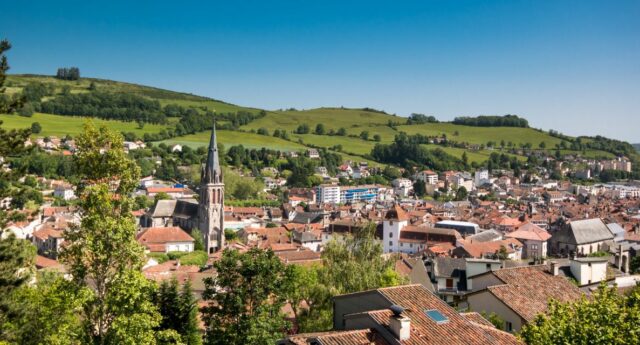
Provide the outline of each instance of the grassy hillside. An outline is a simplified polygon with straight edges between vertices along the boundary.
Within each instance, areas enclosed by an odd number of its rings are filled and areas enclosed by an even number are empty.
[[[252,133],[248,133],[233,131],[217,130],[218,142],[223,144],[227,147],[238,145],[242,145],[247,148],[260,148],[264,147],[276,150],[287,151],[297,151],[307,149],[304,145],[274,137],[260,135]],[[179,144],[188,146],[195,148],[208,145],[210,138],[210,132],[203,132],[195,134],[179,137],[162,141],[167,144]]]
[[[3,121],[2,128],[12,129],[29,128],[33,122],[38,122],[42,127],[42,132],[32,136],[57,136],[61,137],[68,134],[74,136],[82,132],[83,124],[88,121],[92,121],[97,125],[105,125],[114,130],[121,132],[133,132],[140,136],[146,133],[155,133],[170,127],[163,125],[145,124],[141,130],[136,123],[119,121],[105,120],[95,118],[75,117],[37,113],[31,117],[24,117],[16,115],[12,115],[0,114],[0,120]]]
[[[258,129],[263,127],[271,130],[278,129],[294,130],[300,125],[304,123],[308,124],[312,131],[318,123],[322,123],[327,130],[333,129],[336,130],[342,127],[346,129],[371,125],[386,125],[389,120],[394,121],[404,121],[404,118],[382,113],[357,109],[335,108],[319,108],[308,110],[270,111],[265,117],[252,122],[242,128],[245,129]]]
[[[516,147],[529,143],[536,150],[542,141],[549,151],[562,141],[544,132],[529,128],[501,127],[474,127],[443,123],[412,125],[401,125],[391,128],[388,123],[405,123],[405,118],[369,109],[319,108],[307,110],[289,110],[267,111],[265,116],[240,127],[245,132],[233,131],[219,131],[220,141],[228,146],[241,144],[249,148],[264,147],[279,150],[303,150],[311,146],[333,148],[340,144],[342,156],[346,159],[365,160],[362,155],[368,155],[377,142],[372,140],[376,134],[380,136],[380,143],[389,144],[399,132],[436,136],[446,135],[449,140],[474,144],[485,144],[490,141],[499,145],[501,141],[510,142]],[[111,93],[129,93],[159,101],[162,106],[173,104],[195,109],[202,113],[204,109],[224,113],[233,113],[241,111],[256,113],[261,109],[240,106],[201,96],[134,84],[100,79],[84,78],[77,81],[63,81],[50,76],[24,75],[10,75],[6,83],[8,94],[19,93],[27,84],[36,82],[51,85],[56,95],[66,88],[72,93],[88,93],[91,84],[98,90]],[[81,131],[86,118],[36,113],[31,117],[22,117],[15,115],[0,115],[0,120],[4,121],[3,128],[27,128],[34,122],[39,122],[44,130],[38,136],[63,136],[67,134],[75,135]],[[173,129],[179,118],[172,117],[166,125],[145,124],[142,129],[134,122],[115,121],[94,119],[97,124],[103,124],[117,131],[132,132],[140,136]],[[454,156],[461,157],[465,151],[470,162],[482,163],[495,151],[485,150],[476,151],[433,145],[423,145],[429,149],[437,147]],[[163,140],[169,144],[177,143],[193,147],[206,146],[210,137],[207,131]],[[300,124],[308,124],[312,133],[318,123],[324,124],[326,132],[344,128],[348,136],[335,136],[293,133]],[[287,140],[250,133],[264,127],[271,133],[276,129],[288,131],[291,139]],[[579,153],[589,158],[614,157],[611,153],[595,150],[588,150]],[[369,140],[362,140],[359,136],[362,131],[369,132]],[[574,154],[578,152],[563,149],[562,154]]]

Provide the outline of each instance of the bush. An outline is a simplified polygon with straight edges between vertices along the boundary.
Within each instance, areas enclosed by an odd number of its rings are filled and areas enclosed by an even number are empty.
[[[149,257],[154,259],[155,260],[160,264],[161,264],[169,260],[169,256],[165,253],[149,253],[148,255]]]
[[[26,103],[18,112],[19,115],[25,117],[30,117],[33,115],[34,111],[33,107],[30,103]]]
[[[181,257],[179,261],[180,261],[181,265],[189,265],[202,266],[206,265],[208,258],[208,256],[206,252],[202,251],[193,251],[195,252],[188,253],[188,254]]]
[[[41,132],[42,128],[39,122],[35,122],[31,124],[31,132],[34,134],[39,134]]]
[[[187,252],[173,251],[172,252],[168,252],[167,255],[169,259],[174,260],[179,259],[187,255],[188,254]]]

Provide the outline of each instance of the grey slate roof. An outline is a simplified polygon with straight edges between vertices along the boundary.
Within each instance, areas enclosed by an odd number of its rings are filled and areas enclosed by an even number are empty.
[[[580,220],[570,222],[565,228],[552,235],[552,241],[568,243],[578,245],[610,240],[614,238],[613,234],[611,232],[601,219],[597,218],[592,219]]]
[[[197,217],[198,213],[198,202],[194,199],[181,199],[177,201],[174,211],[174,217],[183,218],[193,218]]]
[[[474,235],[469,236],[465,239],[475,242],[488,242],[502,239],[502,234],[496,230],[490,229],[492,230],[486,230]]]
[[[173,216],[177,201],[175,200],[159,200],[154,207],[151,213],[151,217],[171,217]]]
[[[464,258],[456,258],[438,257],[433,259],[434,272],[434,276],[439,277],[461,277],[464,273],[466,269],[466,262]]]

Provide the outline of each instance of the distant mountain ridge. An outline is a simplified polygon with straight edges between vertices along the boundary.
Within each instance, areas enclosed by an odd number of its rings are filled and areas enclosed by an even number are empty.
[[[632,145],[636,150],[640,151],[640,143],[635,143],[637,144],[632,144]]]

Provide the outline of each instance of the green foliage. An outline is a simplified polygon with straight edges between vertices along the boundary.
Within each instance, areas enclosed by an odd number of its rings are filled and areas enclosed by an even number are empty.
[[[493,312],[492,312],[488,314],[485,312],[481,312],[482,316],[493,324],[497,329],[504,330],[505,328],[505,321],[497,314]]]
[[[173,251],[166,253],[170,260],[175,260],[179,259],[188,254],[188,252],[178,251]]]
[[[192,252],[187,254],[179,258],[180,263],[183,265],[188,265],[201,266],[199,267],[206,265],[208,258],[208,254],[204,251],[194,251]]]
[[[42,128],[39,122],[35,122],[31,124],[31,132],[34,134],[39,134],[42,130]]]
[[[502,116],[489,116],[467,117],[456,117],[452,123],[462,125],[468,126],[489,127],[521,127],[526,128],[529,126],[527,120],[516,115],[506,115]]]
[[[236,230],[232,229],[226,229],[224,230],[225,240],[226,242],[230,242],[235,240],[238,238]]]
[[[131,214],[133,203],[129,196],[136,186],[139,175],[139,168],[124,152],[122,135],[110,131],[105,127],[98,129],[88,123],[84,133],[76,138],[78,148],[75,158],[82,182],[79,187],[80,195],[79,205],[84,213],[79,226],[73,226],[65,230],[63,235],[67,243],[60,257],[73,278],[72,282],[77,289],[86,289],[91,292],[83,305],[82,319],[85,332],[85,341],[97,344],[154,344],[154,329],[161,319],[155,307],[148,298],[153,290],[153,285],[142,275],[143,249],[137,242],[135,221]]]
[[[413,113],[408,117],[407,122],[408,125],[419,124],[434,123],[438,123],[438,120],[433,116],[428,116],[423,114]]]
[[[640,333],[637,328],[640,323],[640,288],[636,287],[628,296],[620,295],[615,287],[608,287],[603,283],[589,300],[585,296],[581,300],[571,303],[561,303],[551,300],[547,314],[541,314],[533,321],[523,327],[519,336],[525,343],[533,345],[574,344],[640,344]]]
[[[147,256],[154,259],[155,260],[160,264],[170,260],[169,256],[165,253],[155,252],[151,252],[153,253],[148,253]]]
[[[606,252],[602,251],[601,251],[597,251],[588,255],[588,257],[603,257],[611,255]]]
[[[174,339],[186,345],[200,345],[202,341],[199,331],[198,326],[197,314],[198,310],[195,298],[190,284],[188,281],[180,288],[177,280],[174,278],[169,281],[165,280],[160,284],[159,288],[153,297],[154,302],[162,316],[162,320],[158,329],[162,331],[174,330],[178,335],[178,339]]]
[[[468,194],[468,193],[465,187],[464,186],[460,186],[457,190],[456,192],[455,199],[457,201],[462,201],[467,200]]]
[[[328,243],[322,254],[323,265],[303,269],[297,268],[295,274],[294,287],[289,298],[302,332],[309,332],[327,330],[332,327],[332,297],[341,294],[356,292],[382,287],[399,285],[404,283],[403,278],[394,271],[394,261],[382,258],[382,247],[374,237],[376,224],[372,223],[354,231],[354,235],[347,235],[343,240],[333,240]],[[307,305],[308,309],[297,308],[302,301]]]
[[[171,198],[168,193],[162,192],[158,192],[154,197],[154,202],[156,203],[160,200],[170,200]]]
[[[61,276],[56,273],[48,273],[44,272],[39,275],[36,285],[24,285],[13,293],[11,297],[13,303],[20,306],[19,311],[15,312],[9,322],[0,325],[3,330],[3,338],[17,344],[31,345],[48,344],[80,344],[83,333],[82,323],[79,315],[84,300],[88,295],[86,290],[77,290]]]
[[[202,298],[209,303],[206,307],[202,308],[202,317],[207,331],[206,344],[272,344],[282,337],[290,326],[281,310],[293,286],[293,267],[285,266],[273,252],[253,248],[244,253],[228,249],[224,251],[221,259],[213,264],[218,275],[205,279],[205,290]]]
[[[202,232],[198,229],[196,228],[191,231],[191,237],[194,238],[194,250],[197,251],[203,251],[205,250],[204,243],[204,238]]]
[[[376,160],[380,162],[398,165],[410,169],[417,165],[422,167],[426,167],[440,171],[449,170],[464,170],[465,166],[463,161],[448,154],[440,148],[429,150],[420,145],[425,142],[426,138],[418,136],[408,136],[404,133],[399,133],[395,138],[393,143],[389,144],[376,144],[371,152],[371,156]]]
[[[6,78],[6,73],[9,69],[8,61],[5,54],[11,47],[10,43],[6,40],[1,40],[0,43],[0,114],[8,114],[13,113],[16,109],[20,108],[25,101],[23,97],[17,98],[12,98],[4,96],[5,90],[4,85]],[[2,139],[1,135],[0,139]]]

